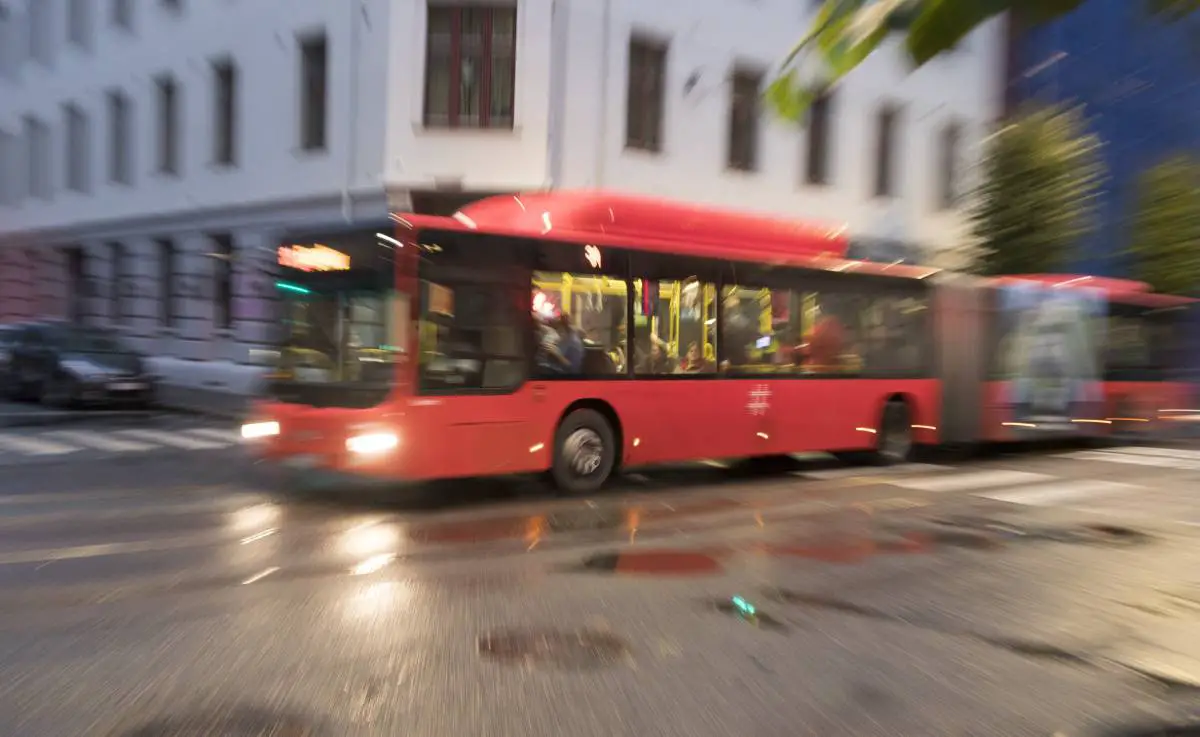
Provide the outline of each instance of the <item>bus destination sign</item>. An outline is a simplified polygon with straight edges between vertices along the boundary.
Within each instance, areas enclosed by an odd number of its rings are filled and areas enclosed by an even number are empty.
[[[321,244],[315,244],[311,247],[298,245],[281,246],[278,250],[278,263],[283,266],[307,272],[322,271],[346,271],[351,269],[351,257],[346,254]]]

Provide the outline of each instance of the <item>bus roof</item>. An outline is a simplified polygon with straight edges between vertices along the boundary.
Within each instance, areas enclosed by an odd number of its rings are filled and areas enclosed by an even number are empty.
[[[1194,303],[1196,300],[1181,296],[1156,293],[1149,284],[1140,281],[1083,275],[1055,274],[1020,274],[995,277],[997,283],[1010,283],[1024,281],[1068,289],[1077,288],[1097,289],[1103,292],[1110,302],[1149,307],[1165,307],[1180,306]]]
[[[469,204],[449,218],[399,214],[393,219],[420,228],[475,230],[494,234],[646,248],[646,250],[846,272],[875,274],[905,278],[925,278],[939,270],[921,266],[875,263],[846,257],[850,243],[844,227],[768,217],[657,198],[600,191],[560,190],[555,191],[492,196]]]

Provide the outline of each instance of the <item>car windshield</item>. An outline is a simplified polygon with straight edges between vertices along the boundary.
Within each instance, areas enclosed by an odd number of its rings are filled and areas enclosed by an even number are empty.
[[[121,343],[120,339],[115,334],[93,328],[83,329],[72,327],[60,327],[49,332],[50,343],[65,353],[128,353],[129,349]]]

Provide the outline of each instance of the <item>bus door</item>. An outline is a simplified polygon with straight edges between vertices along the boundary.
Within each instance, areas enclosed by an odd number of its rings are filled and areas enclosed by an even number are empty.
[[[745,444],[739,438],[748,428],[733,429],[729,423],[749,424],[742,414],[743,398],[732,383],[719,381],[716,329],[717,290],[714,283],[693,276],[680,279],[634,280],[634,370],[638,388],[639,433],[655,443],[637,454],[654,461],[737,456]]]

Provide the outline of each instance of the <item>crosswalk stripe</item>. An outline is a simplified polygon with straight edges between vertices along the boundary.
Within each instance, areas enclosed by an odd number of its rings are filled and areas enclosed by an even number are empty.
[[[1079,480],[1065,480],[1003,491],[978,493],[976,496],[1004,502],[1033,506],[1046,506],[1088,498],[1106,496],[1140,490],[1141,486],[1094,479],[1081,479]]]
[[[909,479],[903,478],[890,480],[891,485],[918,491],[935,492],[952,492],[1012,486],[1020,484],[1052,480],[1051,475],[1019,471],[997,470],[995,471],[984,471],[948,476]]]
[[[122,437],[135,439],[157,444],[192,450],[222,448],[222,444],[211,441],[201,440],[186,437],[179,433],[174,433],[167,431],[157,431],[133,429],[126,429],[114,433]]]
[[[59,455],[77,452],[78,448],[47,440],[42,440],[27,436],[6,435],[8,436],[0,436],[0,450],[7,450],[13,452],[30,455]]]
[[[1138,446],[1128,446],[1106,449],[1110,452],[1158,457],[1165,457],[1200,461],[1200,451],[1180,448],[1169,448]]]
[[[799,477],[817,480],[832,480],[850,477],[888,476],[893,475],[923,473],[932,473],[953,470],[952,466],[913,463],[901,465],[870,468],[840,468],[812,471],[798,471],[791,474]]]
[[[1185,458],[1109,451],[1079,451],[1077,452],[1057,455],[1056,457],[1082,461],[1094,461],[1175,469],[1180,470],[1200,470],[1200,459],[1190,460]]]
[[[86,431],[56,431],[43,434],[43,436],[79,446],[107,451],[126,452],[140,452],[152,449],[156,446],[148,444],[114,438],[101,433]]]
[[[241,438],[240,431],[232,429],[200,428],[196,428],[183,431],[190,435],[213,440],[227,445],[238,444]]]

